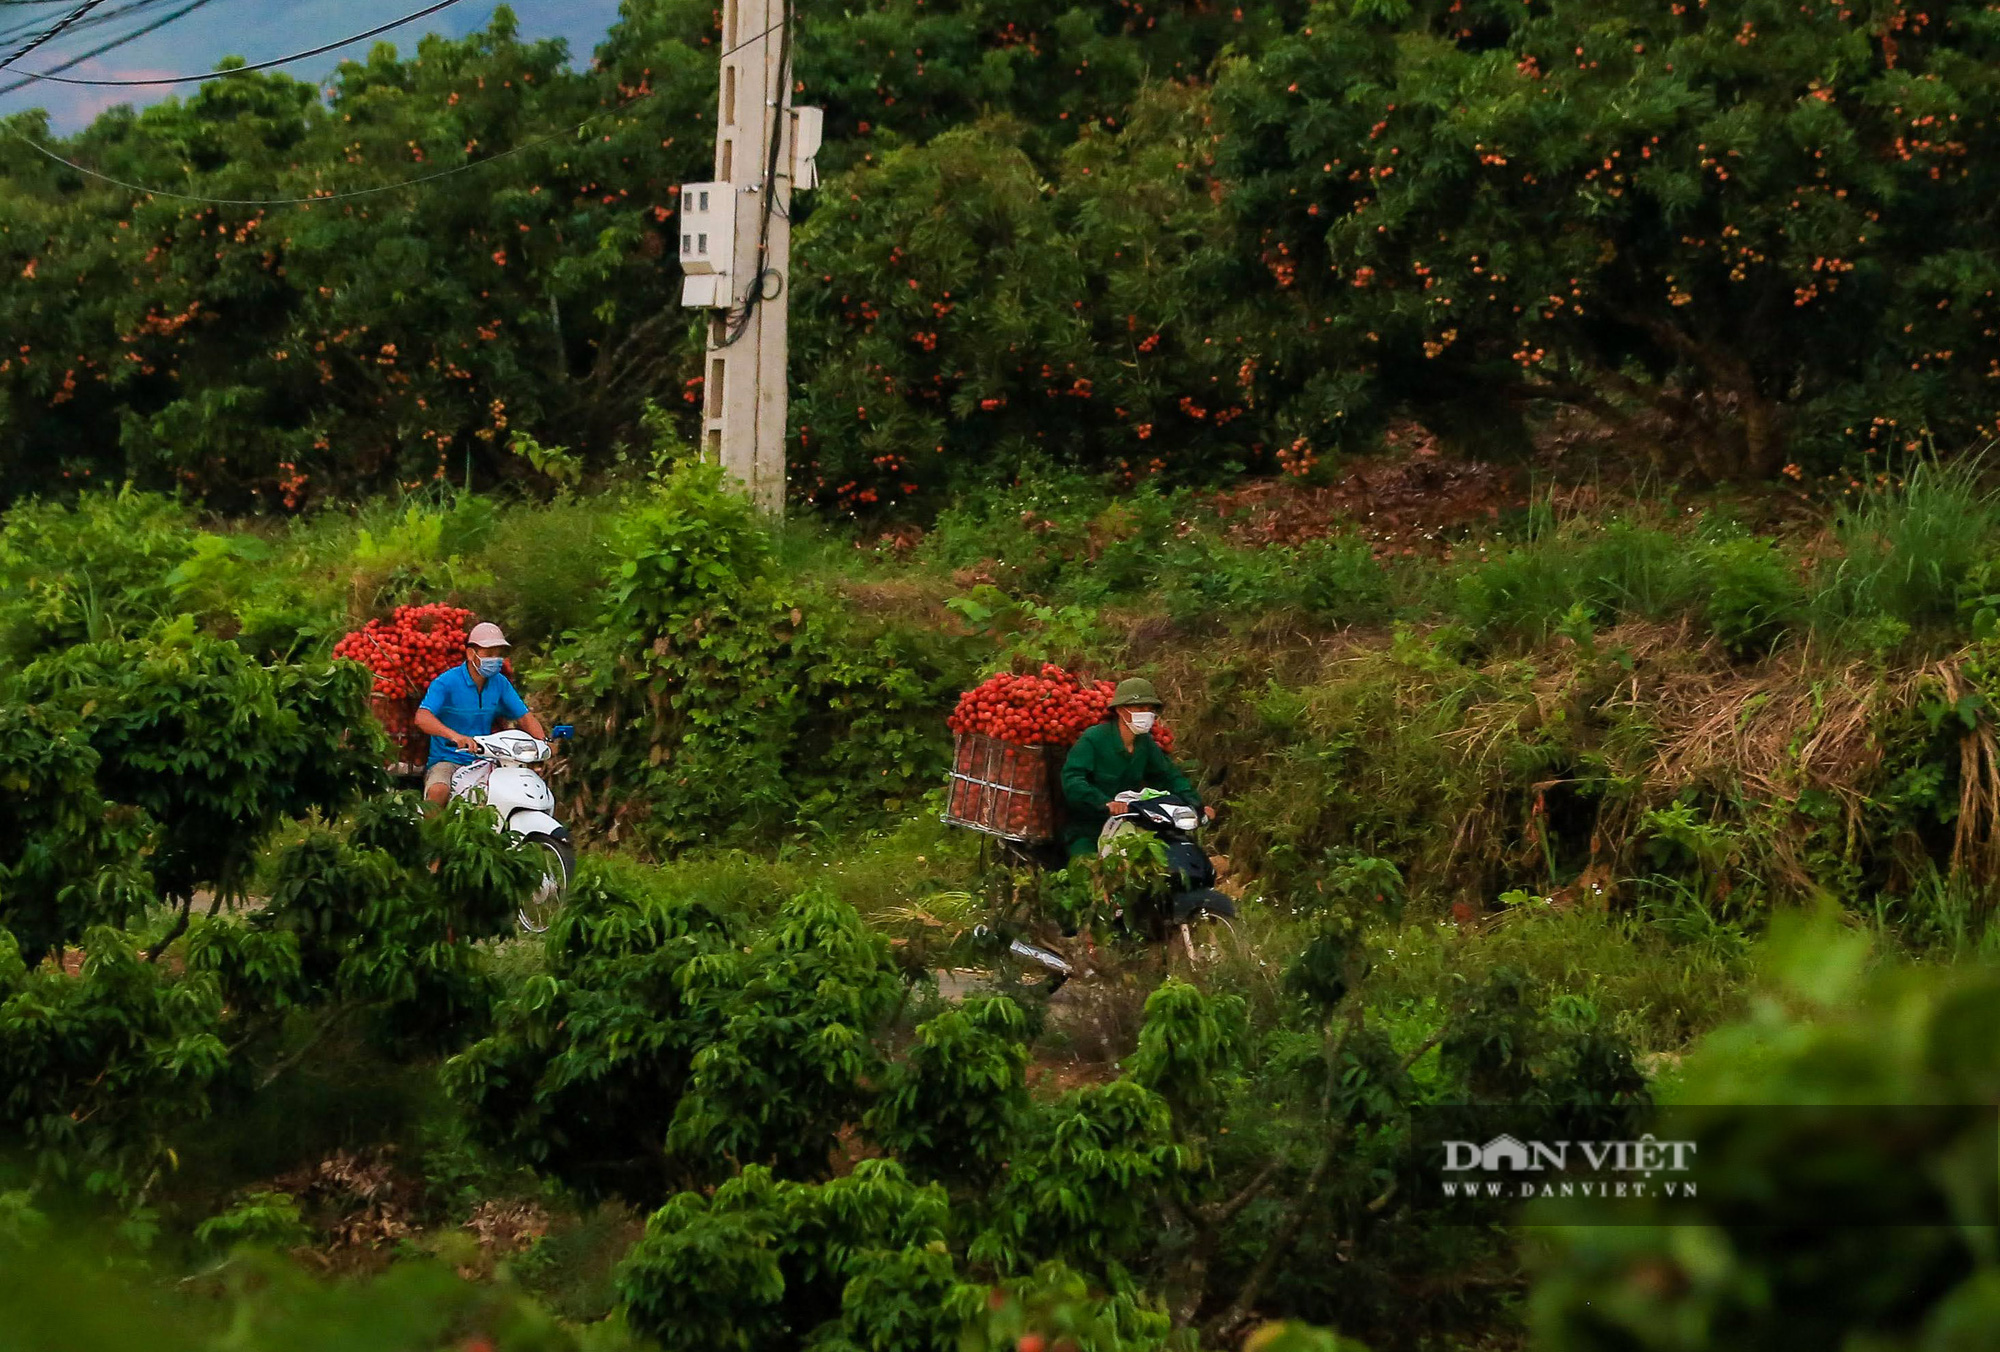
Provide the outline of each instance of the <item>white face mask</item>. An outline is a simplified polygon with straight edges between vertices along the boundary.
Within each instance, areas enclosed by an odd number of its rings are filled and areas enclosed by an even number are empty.
[[[1129,716],[1132,729],[1135,733],[1149,733],[1153,727],[1157,716],[1155,712],[1150,710],[1134,709]]]

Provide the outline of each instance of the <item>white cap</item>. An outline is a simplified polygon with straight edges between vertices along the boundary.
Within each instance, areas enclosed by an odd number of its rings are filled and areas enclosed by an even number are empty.
[[[483,622],[474,626],[468,634],[467,641],[469,646],[484,648],[510,647],[511,645],[498,625],[491,622]]]

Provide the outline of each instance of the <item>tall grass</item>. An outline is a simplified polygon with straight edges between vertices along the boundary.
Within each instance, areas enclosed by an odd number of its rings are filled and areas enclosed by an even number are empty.
[[[1866,488],[1856,502],[1841,511],[1832,527],[1842,555],[1821,565],[1809,616],[1815,630],[1833,636],[1853,636],[1887,620],[1917,632],[1948,627],[1956,618],[1960,590],[1975,567],[2000,551],[2000,497],[1990,487],[1983,455],[1945,461],[1930,456],[1915,461],[1901,478]]]
[[[1747,971],[1747,954],[1682,946],[1643,922],[1597,910],[1561,911],[1539,908],[1513,916],[1490,933],[1476,934],[1436,921],[1372,931],[1368,942],[1376,970],[1372,991],[1384,1009],[1413,1005],[1480,980],[1499,967],[1512,967],[1540,985],[1548,996],[1587,1002],[1600,1015],[1605,1029],[1647,1051],[1675,1050],[1737,1011],[1742,1004],[1741,983]]]
[[[1630,520],[1602,524],[1575,519],[1538,527],[1527,541],[1454,576],[1449,594],[1440,598],[1442,607],[1489,638],[1512,637],[1532,643],[1542,641],[1578,617],[1602,626],[1633,618],[1664,619],[1698,610],[1707,592],[1702,558],[1689,540],[1672,531]]]

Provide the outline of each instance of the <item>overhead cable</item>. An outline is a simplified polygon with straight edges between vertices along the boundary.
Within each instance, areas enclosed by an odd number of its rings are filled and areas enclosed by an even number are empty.
[[[197,74],[152,78],[98,79],[66,77],[50,72],[16,72],[31,80],[40,80],[69,85],[95,87],[133,87],[184,84],[245,75],[321,55],[380,35],[439,12],[456,4],[460,0],[439,0],[429,6],[360,33],[297,53],[252,64]]]
[[[783,289],[783,276],[767,266],[770,227],[778,197],[777,178],[787,115],[786,93],[791,80],[792,26],[794,17],[790,0],[785,1],[779,22],[724,52],[723,58],[764,37],[774,30],[781,30],[777,62],[777,86],[779,95],[774,108],[768,160],[763,187],[756,267],[740,313],[727,324],[717,348],[731,348],[747,334],[759,304],[766,299],[763,292],[766,277],[777,276]]]
[[[167,26],[188,14],[212,2],[212,0],[190,0],[186,4],[155,21],[110,40],[88,51],[67,59],[52,69],[59,71],[68,69]],[[44,75],[31,78],[22,78],[0,86],[0,96],[31,85],[36,78],[45,79],[50,78]],[[131,8],[151,7],[150,0],[143,0]]]
[[[172,0],[128,0],[125,4],[97,10],[73,24],[67,35],[72,36],[113,23],[132,14],[160,8]],[[40,31],[47,23],[47,15],[11,14],[0,20],[0,43],[10,43],[28,34]]]
[[[0,62],[1,71],[57,37],[106,1],[104,0],[85,0],[82,4],[54,25],[29,41]]]

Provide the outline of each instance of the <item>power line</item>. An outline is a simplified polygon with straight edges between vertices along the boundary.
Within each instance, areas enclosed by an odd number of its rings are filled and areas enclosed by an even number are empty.
[[[68,85],[98,87],[127,87],[183,84],[244,75],[320,55],[369,39],[429,16],[457,4],[460,0],[439,0],[429,6],[361,33],[304,51],[258,63],[200,74],[146,79],[83,79],[60,76],[51,72],[18,72],[31,80],[43,80]]]
[[[621,113],[660,92],[656,89],[642,93],[616,108],[594,114],[579,123],[482,159],[433,173],[370,188],[292,198],[222,198],[184,193],[133,183],[100,172],[70,160],[6,122],[0,122],[0,128],[53,162],[86,176],[140,194],[205,205],[265,207],[309,205],[355,199],[423,185],[501,161],[578,132],[599,119]]]
[[[88,51],[66,60],[53,69],[57,71],[66,70],[104,53],[120,47],[167,26],[188,14],[212,2],[212,0],[191,0],[182,7],[151,23],[119,36]],[[28,86],[37,78],[48,78],[46,75],[22,79],[0,86],[0,96]],[[127,10],[153,7],[158,0],[140,0]]]
[[[65,59],[49,71],[37,74],[15,72],[24,78],[0,85],[0,96],[26,87],[38,79],[49,80],[56,74],[157,31],[214,0],[190,0],[186,4],[161,18],[121,35],[85,52]],[[89,16],[74,26],[77,31],[115,21],[128,15],[170,4],[174,0],[133,0],[121,8]],[[775,31],[778,25],[773,25],[744,39],[720,54],[724,59]],[[23,22],[10,31],[0,31],[0,42],[33,28],[33,22]],[[50,4],[57,0],[0,0],[0,6],[19,4]],[[191,78],[207,79],[233,72],[216,72],[211,75]],[[134,85],[156,83],[149,81],[134,81]],[[66,83],[88,83],[83,81],[62,81]]]
[[[106,0],[84,0],[83,4],[38,36],[29,41],[4,60],[0,60],[0,71],[4,69],[60,35],[78,21],[103,4]]]
[[[754,43],[773,32],[785,26],[786,20],[782,20],[741,41],[720,53],[717,59],[721,60]]]
[[[776,274],[767,265],[770,226],[778,195],[777,174],[787,114],[785,92],[792,78],[790,66],[794,14],[789,0],[785,0],[779,21],[721,54],[720,60],[776,30],[781,30],[778,57],[778,81],[779,97],[773,118],[760,221],[756,269],[744,301],[741,314],[730,326],[717,348],[731,348],[746,335],[758,306],[763,300],[764,278]]]
[[[130,0],[124,4],[114,8],[99,10],[76,22],[69,31],[73,34],[101,27],[135,13],[160,7],[172,0]],[[0,21],[0,41],[12,41],[31,32],[38,31],[46,22],[45,15],[14,15]]]

